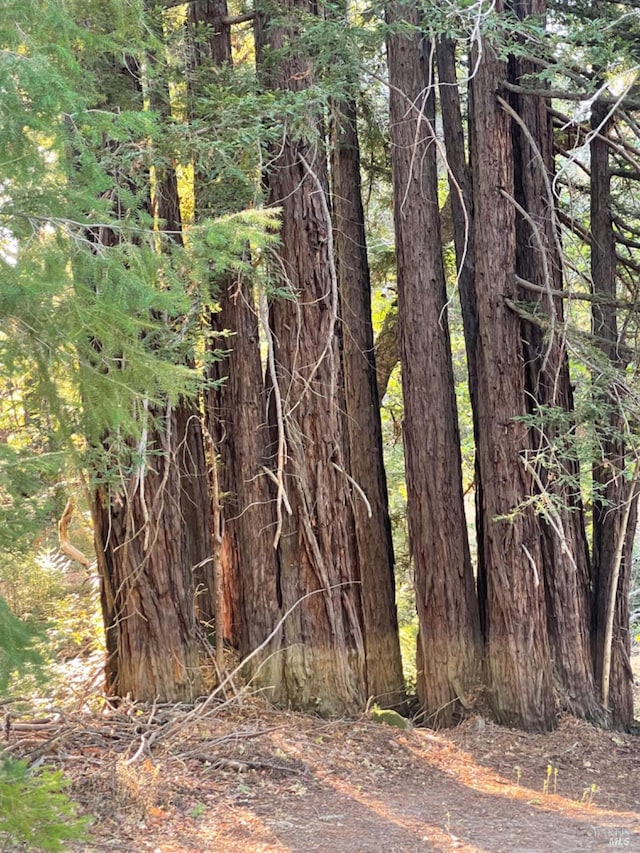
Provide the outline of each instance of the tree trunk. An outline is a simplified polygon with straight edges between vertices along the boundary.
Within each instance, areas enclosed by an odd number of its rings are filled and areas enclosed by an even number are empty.
[[[207,625],[213,625],[215,611],[213,587],[212,542],[212,504],[200,406],[201,400],[182,399],[176,407],[177,450],[175,459],[179,472],[181,487],[180,507],[183,520],[183,562],[192,571],[196,600],[196,610],[199,621]],[[152,208],[159,232],[165,232],[167,246],[173,243],[183,246],[182,225],[177,174],[172,163],[156,165],[153,187]],[[154,73],[148,85],[148,94],[151,108],[168,119],[171,115],[169,86],[161,73]],[[162,11],[153,0],[147,0],[149,24],[159,40],[163,37]],[[148,54],[147,60],[152,68],[157,64],[157,57]]]
[[[607,431],[602,440],[602,461],[593,466],[594,485],[600,486],[593,499],[593,613],[594,619],[593,636],[596,682],[601,686],[605,645],[605,628],[615,566],[616,547],[621,535],[625,540],[615,596],[615,609],[611,655],[609,695],[602,697],[611,714],[611,722],[615,727],[626,728],[633,722],[633,676],[630,664],[629,598],[632,560],[632,550],[636,519],[635,498],[626,531],[621,530],[626,500],[632,499],[623,473],[626,467],[623,418],[616,402],[607,396],[605,391],[602,396],[605,408],[601,426]],[[609,125],[606,121],[607,107],[596,102],[592,109],[591,129],[600,131],[591,141],[591,270],[593,293],[606,300],[594,303],[592,312],[593,332],[601,342],[601,348],[611,364],[611,371],[625,366],[618,352],[618,334],[616,308],[609,303],[616,298],[616,248],[611,219],[611,177],[606,137]],[[607,388],[614,383],[614,376],[594,377]]]
[[[331,165],[335,244],[342,330],[343,362],[350,472],[366,499],[356,489],[352,491],[358,556],[362,585],[361,591],[364,627],[367,695],[382,707],[402,707],[404,700],[403,676],[395,601],[393,553],[386,481],[383,460],[382,432],[376,381],[369,270],[361,192],[360,164],[355,105],[347,100],[334,105],[332,126]]]
[[[387,41],[390,88],[391,149],[397,265],[399,337],[404,405],[404,435],[410,548],[413,561],[418,615],[421,670],[418,674],[418,690],[426,722],[435,726],[452,725],[471,704],[479,675],[480,647],[479,622],[463,504],[460,447],[446,308],[447,298],[440,236],[434,120],[435,93],[429,43],[424,45],[418,30],[418,8],[392,3],[388,8],[389,24],[405,22],[416,29],[411,35],[391,34]]]
[[[163,410],[150,406],[142,412],[141,437],[133,473],[122,476],[120,483],[109,482],[97,490],[92,510],[96,551],[101,580],[101,595],[109,656],[106,667],[107,685],[110,692],[142,701],[175,701],[191,699],[200,692],[190,540],[182,515],[183,485],[178,458],[183,435],[178,433],[178,416],[168,402]],[[135,58],[127,56],[109,80],[121,78],[129,107],[132,101],[142,109],[140,74]],[[119,192],[149,188],[149,174],[114,175],[114,203],[119,204]],[[105,228],[91,230],[88,237],[98,246],[116,245],[118,236]],[[111,440],[106,435],[102,441],[107,449]],[[115,109],[120,105],[110,102],[105,107]],[[116,85],[111,91],[121,92]]]
[[[533,312],[547,317],[551,332],[546,334],[538,324],[521,321],[528,409],[541,420],[540,427],[532,428],[530,462],[535,482],[534,491],[540,496],[539,521],[544,568],[548,630],[554,666],[554,677],[560,704],[573,714],[598,722],[603,722],[602,708],[596,697],[590,643],[590,619],[591,585],[588,546],[580,490],[580,471],[575,459],[558,447],[559,430],[568,430],[573,416],[573,402],[567,353],[561,336],[553,327],[563,322],[563,307],[561,298],[544,296],[523,288],[520,298],[531,303]],[[518,117],[512,124],[516,211],[516,272],[519,277],[540,287],[559,292],[563,287],[562,257],[552,189],[553,167],[553,133],[547,98],[528,95],[512,95],[510,102]],[[523,58],[511,57],[509,64],[510,81],[519,85],[537,72],[537,65]],[[515,11],[521,19],[546,13],[546,0],[518,0]],[[559,410],[562,422],[548,415],[548,409]],[[535,461],[542,455],[547,461],[542,464]]]
[[[511,140],[511,120],[498,104],[495,96],[506,76],[506,69],[488,41],[483,42],[481,55],[474,49],[472,60],[477,70],[472,82],[471,129],[477,305],[478,313],[478,459],[483,489],[482,532],[486,575],[486,648],[490,699],[497,721],[531,730],[549,730],[555,725],[555,711],[551,686],[551,662],[546,620],[544,571],[538,524],[532,508],[524,503],[534,488],[530,476],[523,468],[521,455],[528,447],[527,428],[516,419],[526,414],[524,373],[522,362],[519,319],[506,302],[518,297],[514,278],[516,255],[513,158]]]
[[[207,426],[215,449],[223,518],[223,536],[221,555],[223,596],[224,636],[245,656],[262,644],[274,626],[278,616],[278,597],[273,536],[272,492],[264,469],[268,440],[267,405],[261,361],[257,309],[251,282],[224,275],[211,280],[220,309],[211,316],[211,349],[226,353],[211,364],[209,378],[213,381],[206,400]],[[194,104],[201,86],[225,75],[232,62],[230,27],[224,21],[227,11],[226,0],[203,0],[190,5],[188,13],[192,44],[191,91]],[[196,218],[223,212],[210,174],[195,173]],[[272,649],[266,646],[264,653],[252,659],[249,675],[258,674],[257,686],[271,686],[281,665],[277,657],[269,657]],[[241,188],[235,196],[239,210],[244,200]]]
[[[191,566],[185,561],[184,524],[180,509],[181,481],[177,460],[177,421],[175,413],[168,406],[164,416],[158,416],[159,428],[149,432],[146,451],[154,451],[120,489],[105,487],[97,491],[93,512],[96,549],[102,584],[102,597],[105,607],[108,652],[107,675],[109,692],[121,697],[129,696],[136,701],[189,701],[199,694],[198,645],[195,634],[194,593]]]
[[[326,714],[353,713],[363,708],[366,696],[365,662],[360,579],[357,569],[356,533],[345,453],[346,447],[340,403],[343,385],[337,328],[338,293],[332,225],[327,200],[327,174],[317,119],[308,115],[306,138],[285,134],[275,147],[267,176],[269,204],[282,208],[281,244],[278,250],[277,276],[290,297],[273,299],[270,310],[271,423],[273,438],[272,471],[278,483],[276,502],[278,567],[278,602],[285,621],[279,637],[283,670],[280,682],[274,684],[273,699],[282,704]],[[256,23],[258,69],[265,84],[276,90],[299,92],[312,85],[312,64],[294,48],[297,18],[314,10],[303,0],[281,4],[279,17],[288,19],[269,26],[260,15]],[[276,62],[265,65],[265,46],[278,57]]]
[[[478,323],[475,275],[475,253],[473,233],[473,199],[471,175],[465,152],[465,141],[456,67],[456,49],[454,40],[442,37],[438,40],[436,50],[443,129],[447,158],[452,229],[457,265],[457,281],[460,300],[466,351],[469,391],[473,420],[474,442],[477,448],[479,431],[478,416],[478,373],[477,363]],[[481,518],[482,496],[482,484],[476,451],[475,458],[475,493],[477,560],[476,582],[481,630],[484,637],[486,594],[486,569],[484,564],[483,527]]]

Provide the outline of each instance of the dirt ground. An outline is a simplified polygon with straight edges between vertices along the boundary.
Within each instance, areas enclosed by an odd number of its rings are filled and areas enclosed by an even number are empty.
[[[570,717],[561,718],[557,730],[544,736],[503,729],[478,716],[449,731],[436,733],[421,728],[403,730],[376,723],[369,717],[329,722],[303,715],[274,711],[256,697],[229,697],[217,706],[212,701],[196,707],[120,705],[117,709],[97,706],[81,698],[74,708],[51,716],[14,714],[4,745],[12,754],[61,766],[72,782],[71,795],[93,819],[90,841],[68,847],[70,853],[114,851],[170,853],[417,853],[427,851],[459,851],[465,853],[573,853],[619,849],[640,852],[640,737],[597,729]]]
[[[73,795],[96,819],[92,829],[93,841],[72,848],[78,851],[157,851],[161,853],[258,853],[293,851],[297,853],[416,853],[424,851],[460,851],[464,853],[569,853],[619,848],[640,851],[640,738],[597,730],[571,718],[561,720],[558,730],[548,735],[529,735],[500,728],[478,717],[454,730],[437,734],[421,729],[402,731],[366,720],[327,722],[298,715],[270,711],[257,705],[226,709],[197,725],[179,725],[170,742],[127,764],[136,751],[138,737],[124,749],[116,745],[105,749],[103,736],[74,739],[74,751],[65,753],[66,770],[73,779]]]

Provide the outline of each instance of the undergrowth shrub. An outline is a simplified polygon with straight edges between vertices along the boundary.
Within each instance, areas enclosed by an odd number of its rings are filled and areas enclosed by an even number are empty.
[[[0,760],[0,849],[7,850],[14,849],[20,844],[20,849],[50,851],[62,851],[67,849],[64,842],[86,840],[88,818],[78,816],[77,807],[69,798],[64,790],[69,784],[61,772],[49,767],[31,769],[25,761],[2,756]]]

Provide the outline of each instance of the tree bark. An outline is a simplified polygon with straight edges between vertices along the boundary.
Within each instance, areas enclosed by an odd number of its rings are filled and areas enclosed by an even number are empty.
[[[449,185],[448,203],[451,211],[451,234],[454,241],[457,266],[457,281],[460,300],[466,351],[469,391],[473,420],[474,442],[477,449],[479,432],[478,413],[478,369],[477,365],[478,321],[475,273],[475,252],[473,232],[473,198],[471,174],[466,155],[465,140],[456,68],[456,47],[453,39],[443,37],[438,40],[436,50],[443,129],[446,150]],[[474,461],[477,558],[476,581],[481,631],[485,634],[486,568],[484,564],[483,527],[481,516],[482,498],[482,483],[476,451]],[[443,226],[443,244],[445,239]]]
[[[327,201],[327,172],[317,117],[308,115],[306,136],[285,134],[275,147],[267,178],[269,204],[282,208],[281,244],[278,250],[277,276],[290,297],[273,299],[270,308],[271,421],[273,440],[272,471],[278,483],[277,509],[278,602],[285,621],[280,634],[283,669],[281,682],[274,684],[273,697],[279,703],[324,714],[353,713],[363,708],[366,695],[365,664],[360,575],[357,570],[356,535],[342,414],[340,408],[343,384],[338,335],[338,290],[333,229]],[[293,0],[280,5],[280,21],[271,25],[260,15],[256,22],[258,68],[264,84],[278,91],[301,92],[312,84],[313,71],[309,60],[295,48],[300,16],[314,11],[305,0]],[[266,66],[266,47],[278,60]]]
[[[399,337],[404,405],[404,435],[410,548],[413,561],[419,624],[419,654],[418,691],[426,723],[435,726],[452,725],[471,704],[479,675],[480,647],[479,622],[463,504],[460,446],[446,309],[447,298],[440,236],[435,139],[435,93],[430,43],[421,40],[417,7],[390,3],[387,16],[391,25],[403,22],[414,28],[411,35],[392,33],[387,42],[390,88],[391,149],[397,265]]]
[[[125,483],[124,490],[106,486],[97,491],[93,511],[96,552],[101,576],[103,609],[105,615],[109,658],[107,665],[107,686],[110,693],[122,697],[128,696],[137,701],[189,701],[199,694],[198,646],[195,631],[194,592],[191,566],[185,561],[184,524],[180,509],[181,481],[177,459],[177,421],[175,412],[169,407],[159,419],[159,428],[149,432],[147,451],[155,451]]]
[[[559,430],[569,430],[573,414],[573,401],[567,353],[561,335],[553,329],[555,325],[563,323],[563,299],[522,289],[520,298],[532,303],[532,310],[547,316],[551,332],[549,338],[538,324],[522,322],[527,407],[542,423],[531,431],[531,469],[534,473],[534,492],[540,496],[539,519],[545,582],[547,622],[554,667],[554,677],[559,703],[569,712],[595,722],[603,722],[603,711],[596,694],[590,645],[591,585],[588,547],[580,489],[580,473],[577,461],[558,446]],[[552,185],[554,163],[552,121],[548,111],[549,98],[530,95],[511,95],[510,103],[517,116],[512,125],[516,212],[516,274],[548,291],[561,292],[563,284],[562,258]],[[512,57],[509,62],[509,81],[516,84],[536,73],[537,66],[522,57]],[[546,0],[519,0],[514,4],[517,17],[542,16],[546,13]],[[560,410],[562,425],[549,415],[549,410]],[[546,464],[537,462],[541,455],[547,459]]]
[[[133,472],[96,490],[92,510],[97,559],[101,580],[101,597],[107,642],[108,659],[106,667],[107,686],[110,692],[123,697],[127,695],[138,701],[176,701],[193,699],[200,691],[191,558],[191,541],[181,512],[184,490],[178,458],[183,437],[178,430],[178,415],[168,402],[163,410],[154,405],[143,411],[140,441]],[[140,71],[135,57],[127,57],[125,62],[116,62],[116,70],[109,80],[111,92],[126,92],[127,106],[135,105],[142,109]],[[114,174],[114,204],[120,204],[119,191],[134,189],[146,195],[150,211],[149,173]],[[100,247],[117,245],[119,238],[115,233],[104,228],[90,230],[87,238]],[[111,100],[104,107],[116,110],[120,105]],[[111,439],[106,435],[102,441],[107,449]],[[121,89],[112,82],[121,77]]]
[[[633,721],[633,676],[630,664],[629,598],[637,497],[631,496],[623,473],[626,467],[626,453],[623,418],[616,403],[603,391],[605,409],[601,423],[605,431],[602,441],[602,460],[593,467],[594,484],[600,489],[594,494],[593,507],[593,646],[596,681],[601,686],[604,655],[607,612],[615,563],[616,547],[621,535],[625,540],[619,572],[615,603],[609,686],[609,695],[602,697],[611,714],[611,723],[618,728],[627,728]],[[611,365],[611,371],[625,366],[618,350],[618,329],[616,308],[608,303],[616,299],[616,248],[611,219],[611,176],[606,138],[610,124],[606,121],[608,108],[597,102],[593,105],[591,123],[593,131],[598,131],[591,141],[591,270],[593,294],[604,298],[605,302],[594,302],[592,313],[593,332],[601,342],[601,347]],[[626,500],[634,501],[626,532],[621,529]],[[604,381],[605,389],[616,381],[609,373],[605,377],[594,376],[596,382]]]
[[[403,707],[404,690],[395,599],[393,552],[386,480],[383,462],[382,430],[377,392],[372,320],[370,283],[363,209],[361,195],[360,162],[355,103],[345,100],[333,105],[331,145],[332,194],[335,228],[335,247],[342,328],[342,342],[346,412],[350,473],[365,496],[354,489],[352,495],[358,557],[362,585],[361,592],[364,628],[367,696],[383,707]]]
[[[519,319],[508,307],[505,300],[516,298],[515,272],[516,254],[513,158],[511,140],[511,120],[498,104],[495,96],[506,76],[506,69],[488,41],[483,42],[481,56],[475,49],[472,60],[477,70],[472,82],[471,132],[474,227],[478,321],[478,460],[483,488],[482,499],[483,550],[486,569],[486,649],[490,700],[497,721],[531,730],[548,730],[555,726],[555,712],[551,682],[551,662],[546,620],[544,572],[538,525],[532,508],[524,503],[534,488],[530,476],[523,468],[521,455],[528,447],[527,429],[517,419],[526,414],[524,373],[522,363]]]
[[[264,469],[268,441],[267,404],[260,353],[258,313],[251,281],[223,275],[212,279],[211,283],[220,309],[210,317],[211,351],[219,353],[212,363],[208,374],[212,382],[206,400],[206,421],[216,458],[223,519],[221,553],[224,635],[245,657],[262,644],[275,625],[279,611],[275,555],[273,547],[273,495]],[[232,62],[230,27],[225,21],[228,13],[226,0],[202,0],[190,6],[188,14],[191,37],[191,89],[194,102],[202,85],[225,75]],[[196,218],[222,213],[208,174],[197,172],[195,178]],[[256,685],[269,687],[278,676],[281,664],[268,645],[262,654],[253,657],[248,675],[257,678]],[[239,210],[244,196],[239,192],[236,197]]]
[[[213,625],[215,612],[213,585],[212,542],[213,531],[211,495],[203,429],[201,406],[202,402],[201,398],[192,400],[181,399],[176,408],[177,450],[175,456],[180,478],[181,489],[180,508],[183,520],[183,561],[192,571],[197,617],[204,625]],[[183,246],[182,221],[177,173],[173,163],[156,164],[152,200],[152,209],[159,231],[166,235],[165,245],[170,249],[171,243]],[[148,95],[151,107],[167,119],[171,116],[169,85],[161,73],[154,73],[148,85]],[[147,0],[149,25],[160,40],[163,36],[162,13],[153,0]],[[149,54],[146,59],[152,68],[158,64],[158,58]],[[189,366],[195,366],[192,359]]]
[[[376,380],[379,405],[382,405],[391,375],[399,361],[398,340],[397,300],[394,300],[387,311],[381,328],[376,338],[374,347],[376,368]],[[451,201],[451,194],[445,201],[440,211],[441,223],[441,242],[443,247],[454,240],[454,222]]]

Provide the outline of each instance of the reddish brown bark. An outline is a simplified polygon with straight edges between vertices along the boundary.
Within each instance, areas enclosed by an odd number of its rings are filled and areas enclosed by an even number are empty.
[[[362,585],[361,590],[364,630],[367,696],[383,707],[401,706],[404,700],[403,677],[395,599],[393,555],[386,480],[383,462],[382,432],[376,383],[369,270],[361,193],[360,164],[355,105],[351,102],[343,101],[334,105],[331,144],[332,197],[335,227],[335,247],[340,304],[346,414],[345,422],[348,438],[348,461],[350,473],[366,497],[366,502],[357,490],[351,490],[356,529],[357,551]]]
[[[463,505],[460,447],[446,307],[447,299],[441,245],[437,185],[433,73],[419,32],[410,35],[392,34],[388,39],[392,165],[397,266],[399,337],[404,405],[404,435],[410,548],[413,561],[419,624],[419,657],[418,690],[426,723],[438,726],[452,724],[471,703],[479,672],[480,650],[479,622]],[[404,21],[416,28],[419,21],[417,7],[392,3],[387,10],[390,24]]]
[[[132,473],[123,474],[117,484],[110,482],[96,491],[92,509],[97,560],[101,578],[101,596],[109,657],[106,666],[107,687],[113,693],[143,701],[175,701],[192,699],[200,692],[194,601],[194,590],[191,561],[196,553],[196,540],[186,528],[182,511],[185,489],[179,458],[180,449],[186,445],[185,420],[168,402],[165,407],[149,406],[146,423],[139,426],[144,442],[136,455]],[[157,181],[157,208],[172,225],[174,243],[179,227],[175,174],[171,183],[169,172]],[[139,74],[132,56],[118,68],[123,78],[123,88],[141,109],[142,103]],[[115,198],[121,189],[136,189],[142,196],[149,188],[149,174],[140,171],[126,175],[114,175]],[[89,239],[103,247],[116,245],[119,238],[113,231],[102,228],[90,232]],[[104,435],[103,442],[107,449],[111,439]],[[119,104],[109,103],[108,108],[117,109]],[[148,210],[154,210],[149,199]]]
[[[563,430],[572,417],[573,403],[568,360],[563,339],[557,331],[563,321],[562,300],[522,288],[520,298],[530,302],[535,313],[547,318],[551,332],[545,333],[539,325],[523,321],[522,333],[528,408],[542,421],[539,427],[531,430],[531,465],[536,475],[535,492],[541,495],[541,510],[538,515],[543,555],[548,629],[554,664],[554,676],[559,704],[572,713],[598,722],[603,720],[602,709],[596,695],[590,645],[590,620],[591,584],[588,547],[580,491],[580,473],[576,459],[558,448],[559,426],[545,414],[548,406],[565,414]],[[515,95],[509,100],[518,117],[512,124],[516,212],[516,273],[521,278],[541,288],[560,292],[563,286],[562,255],[551,187],[553,175],[553,130],[548,110],[549,98]],[[538,69],[533,63],[522,58],[511,58],[508,76],[513,84],[528,80]],[[520,0],[515,5],[516,14],[523,19],[531,15],[543,16],[546,11],[546,0]],[[554,449],[551,467],[532,461],[547,454],[550,447]]]
[[[215,611],[213,589],[211,496],[202,422],[201,399],[188,400],[182,399],[176,408],[176,428],[178,438],[174,463],[178,466],[181,488],[180,509],[183,521],[183,560],[193,574],[198,620],[207,625],[213,625]],[[152,201],[152,210],[163,239],[163,247],[170,252],[172,244],[183,246],[182,223],[177,175],[173,163],[156,164]],[[171,113],[169,87],[161,74],[155,73],[147,89],[152,108],[168,119]],[[149,17],[155,33],[162,38],[162,22],[160,10],[152,6]],[[155,66],[156,58],[148,55],[150,65]]]
[[[274,299],[270,307],[272,350],[271,422],[273,439],[272,471],[282,484],[286,500],[279,496],[278,587],[280,611],[286,618],[280,634],[282,679],[274,684],[273,697],[277,702],[323,713],[351,713],[363,708],[366,696],[365,665],[360,579],[357,567],[356,534],[340,407],[342,376],[337,325],[338,298],[332,225],[327,202],[327,171],[317,121],[311,114],[307,119],[308,137],[285,135],[274,148],[267,179],[269,204],[282,209],[281,245],[278,250],[278,278],[291,297]],[[304,0],[292,0],[279,6],[279,22],[270,26],[262,17],[257,22],[258,63],[264,85],[298,93],[312,84],[312,69],[308,58],[294,49],[298,16],[314,11]],[[265,65],[266,46],[278,56],[278,61]]]
[[[545,611],[545,581],[538,523],[531,507],[522,505],[534,487],[519,458],[528,446],[527,429],[516,419],[526,414],[524,373],[522,364],[519,321],[505,300],[518,298],[514,278],[516,263],[515,210],[513,203],[514,181],[510,118],[499,106],[495,96],[506,76],[506,69],[486,40],[481,54],[471,57],[478,67],[472,81],[471,136],[474,207],[474,229],[478,323],[478,460],[483,488],[482,499],[483,550],[486,569],[486,646],[490,701],[497,720],[532,730],[553,728],[556,720],[551,682],[551,662]]]
[[[225,275],[212,278],[211,283],[220,309],[209,318],[212,332],[211,350],[221,353],[211,365],[209,376],[213,383],[206,398],[207,426],[215,449],[223,519],[221,558],[223,589],[224,636],[245,656],[258,647],[274,627],[278,611],[273,534],[272,495],[264,469],[268,440],[267,405],[260,354],[257,310],[251,282]],[[230,28],[224,21],[227,11],[226,0],[202,0],[189,6],[189,21],[192,38],[192,95],[195,100],[202,85],[208,85],[232,63]],[[222,212],[208,174],[195,173],[196,217]],[[269,657],[271,649],[266,647],[264,654],[253,657],[249,673],[259,672],[258,682],[269,687],[273,680],[272,669],[280,666],[277,658]],[[240,193],[235,201],[240,206],[243,198]]]
[[[448,166],[449,192],[448,202],[451,210],[451,227],[455,248],[457,267],[457,282],[462,314],[475,445],[479,444],[477,359],[478,323],[475,272],[475,252],[473,230],[473,200],[471,172],[467,161],[465,139],[456,67],[456,47],[455,40],[443,37],[438,40],[436,51],[442,121]],[[484,634],[486,591],[486,570],[484,565],[483,526],[481,518],[482,496],[482,482],[476,452],[475,457],[475,492],[477,557],[476,578],[481,628]]]
[[[148,449],[156,452],[126,481],[124,489],[106,487],[98,491],[93,512],[96,549],[101,578],[109,657],[107,668],[108,690],[118,696],[129,696],[138,701],[189,701],[199,694],[198,645],[195,632],[194,593],[191,566],[185,561],[183,517],[180,510],[181,480],[175,456],[178,443],[176,414],[169,408],[160,421],[160,428],[150,432]]]
[[[630,499],[628,482],[623,475],[626,465],[626,450],[623,437],[624,423],[616,402],[606,396],[606,388],[614,381],[610,373],[604,381],[603,400],[607,408],[600,424],[608,433],[602,439],[602,461],[594,466],[593,477],[600,491],[594,495],[593,526],[593,616],[594,620],[593,641],[596,681],[601,687],[605,644],[605,627],[614,573],[617,546],[620,536],[625,537],[615,599],[609,696],[603,698],[610,709],[612,725],[626,729],[633,721],[633,676],[630,664],[629,598],[633,540],[636,518],[635,498],[626,531],[621,530],[625,503]],[[618,351],[618,329],[616,309],[611,303],[616,297],[616,248],[611,219],[611,175],[606,137],[609,130],[606,106],[595,103],[592,110],[592,128],[600,130],[591,142],[591,271],[593,292],[606,300],[594,303],[592,313],[593,331],[612,366],[612,371],[625,365]]]

